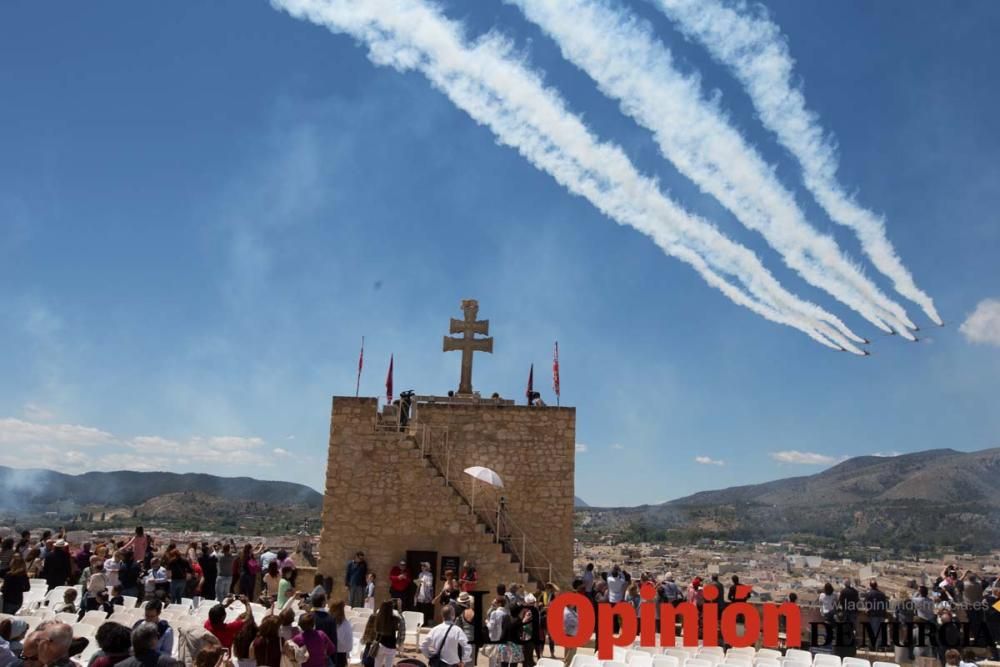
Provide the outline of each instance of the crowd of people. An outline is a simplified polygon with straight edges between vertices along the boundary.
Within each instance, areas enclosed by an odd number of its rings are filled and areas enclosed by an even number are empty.
[[[512,667],[519,664],[530,667],[542,656],[547,644],[550,657],[555,657],[555,645],[546,634],[547,608],[560,589],[552,582],[537,582],[534,591],[526,590],[522,583],[499,584],[482,618],[477,618],[472,592],[479,588],[479,576],[474,563],[466,560],[456,572],[450,569],[444,571],[438,591],[430,562],[422,562],[414,576],[405,560],[400,560],[389,572],[389,599],[381,604],[370,618],[361,639],[365,647],[364,660],[367,667],[391,667],[405,633],[406,611],[416,612],[425,626],[439,621],[421,643],[421,651],[428,656],[439,655],[444,665],[475,664],[480,651],[476,641],[477,630],[493,643],[482,649],[495,667]],[[363,552],[358,552],[347,565],[344,582],[352,605],[361,604],[373,609],[375,573],[369,571]]]
[[[324,667],[328,664],[345,667],[352,637],[343,602],[327,605],[332,579],[315,578],[311,592],[296,591],[297,567],[288,553],[259,545],[227,543],[159,544],[139,526],[131,536],[98,544],[71,545],[62,533],[45,532],[35,538],[27,531],[0,541],[0,593],[3,615],[0,625],[0,667],[71,667],[92,641],[87,637],[74,637],[73,626],[54,617],[82,619],[93,612],[109,619],[98,627],[93,638],[99,650],[90,652],[90,667],[172,666],[179,652],[188,666],[217,667],[228,659],[240,667],[259,665],[266,667]],[[185,628],[174,628],[162,614],[165,608],[191,609],[202,605],[208,609],[203,625],[185,617]],[[114,618],[116,610],[139,607],[143,616],[127,626]],[[32,580],[43,579],[49,592],[62,595],[28,600]],[[25,615],[47,613],[47,618],[30,631]],[[232,604],[243,604],[243,612],[229,621]],[[256,619],[251,601],[265,611]]]
[[[198,598],[202,600],[222,600],[232,595],[242,595],[254,601],[261,596],[276,600],[280,607],[295,581],[296,565],[286,550],[273,551],[262,544],[239,547],[232,541],[181,545],[171,542],[160,545],[140,525],[128,539],[111,540],[102,544],[84,543],[73,549],[63,535],[45,531],[35,541],[28,531],[22,531],[19,541],[7,536],[0,544],[0,576],[2,580],[3,613],[16,613],[28,588],[28,579],[43,578],[50,589],[60,586],[79,586],[78,608],[84,611],[97,609],[110,604],[120,604],[123,597],[142,599],[165,598],[176,604],[184,598]]]
[[[387,572],[389,597],[377,603],[375,578],[362,552],[356,553],[344,570],[343,588],[335,587],[333,578],[316,575],[309,589],[297,584],[298,569],[288,553],[258,545],[229,542],[179,544],[158,542],[139,527],[128,537],[97,544],[70,545],[63,534],[43,533],[36,538],[26,532],[0,541],[0,572],[3,615],[0,619],[0,667],[71,667],[82,664],[73,659],[86,654],[89,667],[172,667],[178,660],[191,667],[221,667],[227,662],[242,667],[347,667],[352,651],[365,667],[395,667],[407,636],[407,619],[431,630],[417,638],[421,652],[432,667],[475,665],[481,652],[493,667],[532,667],[544,655],[555,658],[555,646],[548,632],[548,610],[561,589],[553,582],[499,584],[479,619],[472,592],[482,588],[477,569],[469,561],[443,574],[439,588],[430,562],[419,563],[414,573],[403,559]],[[912,585],[912,594],[890,599],[872,579],[862,593],[848,580],[837,590],[828,582],[818,596],[818,611],[825,622],[855,624],[863,612],[873,637],[885,636],[879,626],[888,621],[923,623],[946,629],[960,620],[969,624],[972,638],[982,637],[996,660],[1000,625],[1000,581],[948,565],[930,586]],[[618,565],[599,573],[591,562],[573,581],[570,589],[596,603],[631,603],[639,616],[647,612],[640,589],[647,583],[656,591],[655,602],[669,604],[690,603],[701,609],[711,600],[720,615],[727,604],[750,600],[754,592],[733,574],[727,589],[716,573],[680,585],[671,572],[658,579],[647,573],[635,577]],[[96,613],[102,621],[93,637],[74,636],[73,626],[59,619],[80,619]],[[566,605],[559,621],[568,635],[577,634],[578,609]],[[27,597],[39,578],[52,593],[43,600]],[[128,607],[142,615],[124,624],[116,610]],[[25,614],[46,613],[45,620],[30,630]],[[954,658],[943,646],[934,653],[944,665]],[[575,650],[565,649],[562,660],[570,667]],[[362,632],[351,620],[366,618]],[[919,648],[901,657],[913,660]],[[184,616],[164,612],[183,608]],[[798,603],[794,592],[785,601]]]

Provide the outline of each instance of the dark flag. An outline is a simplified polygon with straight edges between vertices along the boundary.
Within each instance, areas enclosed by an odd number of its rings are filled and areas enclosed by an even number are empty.
[[[526,392],[526,397],[528,402],[528,406],[532,404],[533,386],[533,362],[530,368],[529,375]]]
[[[387,404],[391,404],[393,399],[393,369],[394,359],[392,354],[391,356],[386,381],[386,386]]]

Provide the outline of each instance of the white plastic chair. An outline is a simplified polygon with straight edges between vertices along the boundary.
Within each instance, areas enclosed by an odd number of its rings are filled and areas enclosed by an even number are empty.
[[[675,647],[669,647],[664,649],[664,655],[675,657],[679,662],[679,667],[684,667],[687,660],[693,657],[691,653],[684,649]]]
[[[135,621],[133,619],[137,620],[136,615],[125,609],[116,609],[108,618],[107,620],[131,628]]]
[[[85,613],[83,618],[78,622],[91,625],[96,628],[98,627],[107,621],[108,614],[100,610],[93,610]]]
[[[781,662],[782,667],[812,667],[812,662],[807,662],[798,657],[794,657],[790,658],[786,657]]]
[[[616,660],[608,660],[602,662],[602,667],[628,667],[626,663]]]
[[[100,649],[95,639],[90,636],[88,645],[79,656],[80,664],[87,665],[93,657]]]
[[[855,657],[845,657],[841,660],[844,667],[871,667],[871,664],[869,660]]]
[[[96,635],[97,628],[92,625],[84,623],[75,623],[71,625],[74,637],[86,637],[93,640]]]
[[[757,658],[754,663],[754,667],[781,667],[781,663],[777,660],[769,658]]]
[[[901,667],[897,663],[880,661],[876,661],[872,663],[872,667]]]
[[[719,664],[730,666],[739,667],[752,667],[753,662],[753,658],[751,655],[743,654],[734,654],[732,655],[727,655],[723,661]]]
[[[626,661],[629,667],[653,667],[652,656],[648,653],[631,650],[626,652]]]
[[[790,648],[786,650],[785,657],[786,660],[792,660],[798,662],[804,662],[811,665],[813,661],[813,655],[808,651],[799,649]]]
[[[123,600],[123,606],[127,609],[137,608],[138,603],[138,597],[134,596],[122,596]]]
[[[402,614],[405,625],[405,635],[404,644],[411,644],[415,647],[419,647],[419,636],[424,620],[424,616],[422,612],[408,611],[403,611]],[[367,618],[365,618],[365,623],[367,623]]]
[[[67,586],[56,586],[44,596],[49,603],[57,603],[63,599],[66,590],[73,587]]]
[[[363,608],[356,608],[353,610],[356,615],[360,617],[366,618],[370,616],[374,613],[374,610],[372,609],[361,607]]]
[[[713,663],[707,660],[703,659],[695,658],[691,658],[685,663],[685,667],[714,667]]]
[[[841,657],[831,654],[817,653],[814,658],[814,667],[841,667]]]
[[[697,657],[701,658],[704,656],[717,656],[721,659],[725,654],[724,648],[720,646],[702,646],[698,648]]]
[[[563,661],[552,658],[545,658],[543,657],[535,663],[536,667],[563,667]]]
[[[13,620],[21,620],[25,622],[28,628],[27,632],[30,632],[36,628],[44,619],[40,617],[36,616],[17,615],[10,618]],[[75,614],[73,620],[72,622],[75,622]]]
[[[55,620],[64,623],[72,625],[78,623],[78,614],[66,612],[62,612],[55,614]],[[39,618],[39,622],[44,619]]]
[[[572,659],[570,667],[600,667],[600,662],[595,655],[581,654],[577,652]]]
[[[779,661],[781,660],[782,656],[781,652],[775,649],[766,648],[762,648],[757,651],[756,656],[759,659],[765,659]]]
[[[627,664],[627,651],[624,647],[618,646],[613,646],[613,657],[611,661],[617,662]],[[610,661],[602,661],[606,663]]]
[[[653,656],[653,667],[683,667],[683,662],[673,655],[657,655]]]
[[[749,656],[752,660],[756,653],[756,649],[752,646],[748,646],[746,647],[732,647],[726,652],[726,656]]]

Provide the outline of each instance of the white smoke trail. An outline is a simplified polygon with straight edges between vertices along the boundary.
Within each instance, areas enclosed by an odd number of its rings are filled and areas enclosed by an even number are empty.
[[[559,94],[544,87],[538,76],[519,62],[504,39],[492,33],[471,44],[466,43],[458,23],[445,19],[435,7],[421,0],[271,0],[277,7],[362,41],[369,47],[369,57],[376,63],[404,70],[417,69],[471,117],[491,128],[501,142],[516,148],[524,157],[573,192],[583,196],[612,219],[631,226],[651,237],[664,251],[692,265],[705,280],[735,301],[768,319],[794,327],[831,347],[823,338],[829,338],[836,347],[864,355],[845,338],[858,339],[841,321],[814,305],[801,300],[784,290],[751,251],[727,239],[707,222],[689,214],[661,194],[655,182],[641,175],[617,145],[598,142],[578,118],[567,111]],[[741,283],[741,288],[733,285],[722,276],[729,275]]]
[[[803,93],[793,82],[794,61],[779,27],[771,21],[763,10],[753,15],[744,1],[727,8],[718,0],[650,0],[675,22],[683,33],[701,42],[716,59],[729,67],[747,90],[763,124],[776,134],[779,141],[799,162],[803,170],[803,181],[832,221],[854,230],[865,253],[879,271],[891,279],[897,292],[920,306],[930,319],[939,325],[943,324],[931,298],[918,288],[887,237],[883,218],[860,206],[845,190],[836,177],[838,162],[835,146],[825,137],[816,115],[807,109]]]
[[[716,198],[749,228],[759,231],[782,256],[788,265],[809,281],[858,311],[870,321],[888,320],[904,331],[908,321],[902,308],[888,298],[842,255],[834,239],[811,228],[791,193],[781,184],[759,152],[750,147],[715,104],[702,99],[698,77],[684,75],[673,66],[671,52],[656,39],[649,26],[623,8],[612,7],[604,0],[505,0],[519,7],[525,15],[558,43],[564,56],[587,73],[605,94],[620,101],[623,111],[652,131],[664,156],[703,190]]]

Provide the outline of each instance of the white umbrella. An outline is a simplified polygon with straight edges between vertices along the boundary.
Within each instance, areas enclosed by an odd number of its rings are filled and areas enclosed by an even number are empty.
[[[480,466],[472,466],[464,470],[465,473],[471,476],[474,480],[478,480],[499,488],[503,488],[503,482],[499,475],[491,469]],[[476,486],[475,481],[471,482],[472,488],[472,509],[474,509],[475,492]]]

